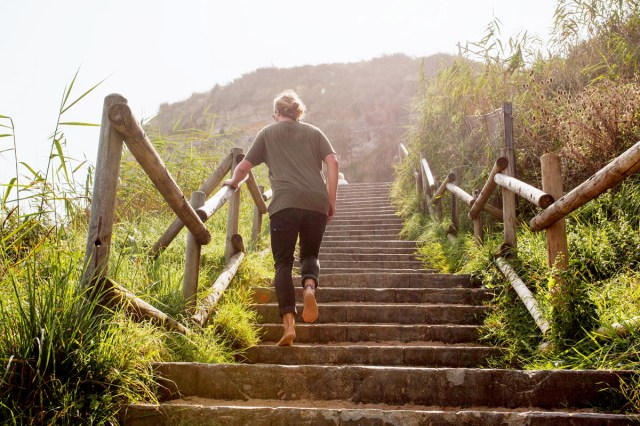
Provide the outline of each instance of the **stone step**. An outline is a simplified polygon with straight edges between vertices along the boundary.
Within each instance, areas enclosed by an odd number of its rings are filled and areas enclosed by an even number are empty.
[[[400,247],[328,247],[322,244],[320,256],[332,255],[370,255],[368,254],[377,255],[412,255],[416,252],[415,248],[409,247],[406,248]]]
[[[327,229],[335,226],[356,225],[403,225],[403,220],[397,216],[389,215],[380,215],[378,216],[358,216],[351,219],[347,219],[335,218],[328,224]]]
[[[339,275],[356,274],[416,274],[435,273],[436,271],[432,269],[417,269],[395,268],[375,268],[353,267],[349,268],[327,267],[322,267],[322,274],[335,274]]]
[[[359,288],[471,288],[479,286],[472,281],[470,275],[455,275],[432,273],[387,273],[383,274],[373,273],[352,273],[345,275],[328,274],[323,270],[320,277],[320,287]],[[300,278],[296,277],[293,282],[300,282]]]
[[[365,223],[357,224],[341,225],[332,223],[326,228],[325,235],[330,232],[330,234],[337,233],[350,233],[359,232],[360,235],[374,234],[381,231],[389,231],[399,233],[403,228],[402,224],[393,223],[389,224],[369,224]]]
[[[369,262],[375,261],[386,262],[407,262],[416,261],[416,257],[412,254],[384,253],[376,252],[378,253],[364,253],[358,252],[349,254],[343,253],[333,253],[323,250],[320,254],[319,259],[322,265],[325,265],[325,262],[336,261],[344,261],[346,260],[354,262],[358,261]]]
[[[360,191],[342,192],[338,191],[336,198],[337,201],[364,200],[378,200],[386,202],[389,202],[389,191],[385,191],[384,189],[378,189],[371,191]]]
[[[337,210],[335,217],[337,219],[343,219],[357,217],[368,217],[381,216],[396,215],[396,209],[390,206],[389,207],[357,208],[351,208],[348,210]]]
[[[403,288],[339,288],[323,286],[324,281],[321,277],[320,281],[321,285],[316,292],[316,298],[319,303],[352,302],[378,303],[422,303],[435,304],[439,303],[454,304],[480,304],[491,299],[493,292],[487,289],[463,288],[449,288],[445,289],[423,288],[419,289]],[[274,303],[278,301],[274,289],[261,287],[254,290],[253,299],[255,303]],[[302,302],[302,289],[299,285],[296,289],[296,300]]]
[[[155,365],[156,373],[161,377],[166,399],[191,396],[228,400],[267,399],[276,400],[310,400],[317,404],[322,401],[342,401],[363,404],[386,404],[403,405],[408,404],[444,407],[487,407],[556,409],[609,407],[612,401],[604,391],[609,388],[620,389],[623,380],[631,380],[632,372],[597,370],[556,370],[528,371],[493,369],[358,366],[315,366],[309,365],[289,366],[254,364],[159,363]]]
[[[360,342],[368,341],[373,342],[393,341],[397,342],[430,341],[448,343],[470,343],[476,341],[478,337],[478,326],[472,325],[456,325],[438,324],[434,325],[422,324],[412,324],[408,325],[396,324],[369,324],[347,323],[318,324],[296,323],[296,343]],[[276,342],[282,337],[283,327],[281,323],[265,324],[261,325],[262,339],[266,342]]]
[[[370,201],[350,202],[345,201],[340,203],[336,202],[336,212],[351,212],[360,211],[364,209],[376,211],[380,211],[382,208],[386,212],[389,208],[393,208],[390,204],[386,203],[382,203],[374,200]]]
[[[464,324],[473,325],[480,324],[485,314],[490,307],[484,306],[457,304],[420,304],[404,303],[400,304],[362,303],[347,303],[327,303],[319,305],[319,314],[318,323],[322,324],[331,323],[385,323],[412,324]],[[258,324],[277,323],[281,321],[277,303],[253,304],[253,306],[259,317]],[[297,304],[298,315],[297,322],[303,322],[301,316],[303,309],[302,304]]]
[[[256,364],[305,365],[368,365],[393,366],[448,367],[458,367],[469,368],[482,366],[486,361],[488,357],[499,355],[499,349],[485,346],[463,344],[455,345],[445,345],[428,342],[413,342],[409,344],[400,344],[396,342],[384,343],[363,342],[351,343],[340,342],[332,344],[295,344],[290,347],[282,348],[273,343],[267,344],[261,344],[248,349],[238,360]]]
[[[339,219],[331,221],[327,226],[326,230],[332,230],[336,229],[340,230],[347,229],[360,229],[385,228],[402,229],[403,225],[403,221],[399,218],[366,219],[360,218],[353,218],[355,219],[341,220]]]
[[[319,404],[315,401],[306,400],[284,401],[280,399],[266,400],[218,400],[194,397],[188,397],[157,404],[135,404],[122,411],[122,422],[128,426],[201,426],[207,424],[222,424],[230,426],[263,425],[307,425],[328,426],[356,424],[360,426],[399,425],[420,425],[443,426],[464,425],[473,426],[629,426],[629,416],[618,414],[610,414],[588,411],[557,411],[496,409],[443,407],[407,406],[400,408],[396,405],[363,404],[340,401],[324,401]]]
[[[336,268],[353,270],[356,269],[360,270],[365,269],[411,269],[418,270],[424,268],[422,261],[412,260],[405,261],[391,260],[386,261],[384,260],[375,260],[371,261],[359,260],[354,261],[346,260],[321,260],[321,266],[323,270]]]
[[[323,239],[321,246],[321,253],[324,248],[332,248],[345,247],[356,248],[354,247],[363,248],[408,248],[415,249],[416,245],[415,241],[393,239],[381,240],[376,240],[374,245],[371,239],[361,239],[341,240],[334,237],[329,239]]]
[[[398,232],[383,230],[382,231],[373,233],[364,231],[352,231],[344,233],[342,232],[335,232],[329,231],[324,233],[323,241],[331,242],[336,241],[344,241],[361,240],[365,239],[371,242],[383,241],[397,239],[397,240],[401,239]]]
[[[338,193],[365,193],[379,191],[383,191],[389,193],[392,184],[377,184],[375,185],[340,185],[338,188]]]

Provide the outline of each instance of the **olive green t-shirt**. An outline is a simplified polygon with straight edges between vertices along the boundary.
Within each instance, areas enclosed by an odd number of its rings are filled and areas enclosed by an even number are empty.
[[[319,212],[327,214],[329,205],[328,194],[325,180],[322,170],[322,161],[326,156],[335,152],[326,136],[316,127],[306,123],[290,121],[281,121],[270,125],[262,129],[257,135],[252,145],[244,158],[255,166],[264,162],[269,170],[269,179],[273,193],[273,197],[268,209],[270,215],[286,208],[300,208]]]

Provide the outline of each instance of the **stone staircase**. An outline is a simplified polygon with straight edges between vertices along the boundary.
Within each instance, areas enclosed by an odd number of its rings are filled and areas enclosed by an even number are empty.
[[[263,342],[247,351],[239,364],[225,365],[170,363],[157,365],[157,371],[167,385],[165,401],[159,406],[140,404],[128,408],[124,424],[135,425],[541,425],[626,425],[632,422],[627,416],[598,412],[597,407],[607,407],[613,403],[602,390],[608,387],[617,388],[628,373],[601,371],[524,371],[481,368],[489,356],[496,355],[499,349],[477,343],[478,326],[490,305],[491,293],[473,284],[469,276],[437,274],[423,268],[414,256],[415,242],[400,240],[398,236],[402,224],[388,201],[389,183],[340,186],[336,217],[327,228],[320,255],[322,270],[317,296],[320,307],[320,317],[316,323],[305,324],[299,315],[296,326],[297,337],[292,347],[276,347],[282,328],[274,291],[269,288],[259,288],[255,294],[256,308],[261,319]]]

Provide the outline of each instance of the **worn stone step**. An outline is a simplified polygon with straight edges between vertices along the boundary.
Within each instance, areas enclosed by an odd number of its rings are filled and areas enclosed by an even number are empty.
[[[321,266],[323,270],[330,270],[336,268],[353,270],[358,269],[358,270],[367,269],[383,269],[387,270],[392,269],[411,269],[416,270],[423,269],[425,265],[420,261],[415,260],[405,261],[398,261],[394,260],[386,261],[368,261],[360,260],[356,261],[342,260],[326,260],[321,262]]]
[[[417,261],[416,257],[412,254],[388,253],[382,253],[378,252],[374,253],[366,253],[358,252],[347,254],[342,252],[336,253],[326,252],[324,249],[320,254],[319,259],[323,266],[325,262],[334,261],[346,261],[346,260],[354,262],[358,261],[369,262],[377,261],[382,262],[410,262]]]
[[[350,268],[326,267],[322,267],[322,274],[336,274],[340,275],[353,274],[387,274],[385,273],[394,274],[414,274],[435,273],[437,270],[429,269],[418,269],[396,268],[374,268],[354,267]]]
[[[348,193],[359,192],[365,192],[379,190],[384,190],[388,192],[392,185],[391,181],[384,183],[360,184],[356,184],[340,185],[338,188],[338,192]]]
[[[323,241],[324,242],[362,240],[367,240],[371,242],[383,241],[397,239],[401,239],[398,232],[384,230],[377,232],[356,231],[344,232],[335,232],[329,231],[324,234]]]
[[[331,255],[358,255],[360,254],[365,255],[369,254],[378,255],[391,255],[396,254],[403,255],[411,255],[413,256],[416,251],[415,247],[338,247],[328,247],[322,244],[320,256]]]
[[[316,292],[316,298],[319,303],[350,302],[383,303],[429,303],[434,304],[438,303],[459,304],[480,304],[491,299],[492,291],[487,289],[465,288],[449,288],[445,289],[423,288],[418,289],[404,288],[340,288],[323,286],[324,282],[321,278],[321,285]],[[275,289],[261,287],[254,290],[253,297],[255,303],[273,303],[277,301]],[[302,289],[299,285],[296,289],[296,300],[302,302]]]
[[[344,222],[333,221],[326,227],[326,231],[332,231],[365,230],[387,229],[400,230],[403,228],[403,224],[402,220],[398,219],[370,220],[354,219]]]
[[[431,341],[449,343],[470,343],[476,341],[478,337],[478,326],[474,325],[424,324],[372,324],[344,323],[318,324],[296,323],[296,343],[360,342],[366,341],[373,342],[394,341],[398,342]],[[262,340],[266,342],[277,342],[282,337],[283,327],[281,323],[265,324],[261,325]]]
[[[336,212],[352,212],[361,211],[364,209],[376,211],[380,211],[380,209],[384,209],[386,213],[387,210],[393,206],[387,203],[381,203],[374,200],[375,201],[346,202],[336,203]]]
[[[362,342],[350,343],[341,342],[330,344],[295,344],[290,347],[282,348],[273,343],[257,345],[246,350],[239,360],[251,363],[290,365],[369,365],[394,366],[449,367],[462,367],[469,368],[482,366],[486,361],[488,357],[499,355],[499,349],[485,346],[465,344],[453,345],[445,345],[428,342],[412,342],[411,344]]]
[[[360,231],[364,231],[365,236],[367,232],[374,233],[380,231],[387,231],[400,232],[403,228],[402,224],[397,223],[383,224],[370,224],[364,223],[345,225],[347,224],[335,224],[331,223],[326,229],[325,233],[347,232]]]
[[[362,303],[347,303],[327,303],[319,305],[319,314],[318,323],[387,323],[410,324],[468,324],[473,325],[481,323],[485,313],[490,307],[484,306],[457,304],[418,304],[404,303],[400,304]],[[258,323],[262,324],[269,323],[276,323],[281,321],[277,303],[253,304],[259,316]],[[298,317],[297,321],[302,322],[301,315],[304,307],[300,303],[297,307]]]
[[[444,407],[487,407],[556,409],[609,407],[612,401],[604,391],[609,388],[620,389],[623,380],[630,380],[633,372],[597,370],[552,370],[530,371],[491,369],[357,366],[287,366],[259,364],[160,363],[155,366],[156,373],[164,379],[162,383],[167,399],[190,396],[229,400],[266,399],[281,400],[341,401],[365,404],[409,404]]]
[[[626,426],[630,424],[629,417],[621,414],[609,414],[595,412],[488,409],[476,408],[463,409],[452,407],[432,407],[416,406],[399,408],[395,405],[367,404],[358,404],[343,402],[317,402],[309,400],[283,401],[279,399],[271,400],[217,400],[194,397],[187,397],[158,405],[152,404],[135,404],[123,410],[122,419],[125,426],[202,426],[206,424],[222,424],[230,426],[263,425],[307,425],[328,426],[356,424],[360,426],[401,425],[457,426],[461,425],[474,426]]]
[[[351,208],[347,210],[337,210],[335,217],[337,219],[345,219],[363,216],[371,217],[372,216],[381,216],[396,215],[396,208],[389,206],[384,207],[378,206],[373,207]]]
[[[349,219],[343,219],[337,216],[328,224],[327,229],[341,226],[358,225],[362,226],[367,225],[403,225],[404,223],[402,219],[393,215],[370,215],[368,216],[359,216]]]
[[[373,247],[378,248],[408,248],[415,249],[416,245],[416,241],[394,239],[380,240],[376,240],[374,245],[370,239],[354,239],[344,240],[333,237],[333,238],[324,238],[321,245],[321,253],[324,248],[329,248],[348,247],[352,248],[356,247],[371,248]]]
[[[466,288],[478,287],[478,283],[472,281],[470,275],[455,275],[432,273],[387,273],[383,274],[375,273],[351,273],[346,275],[334,274],[329,274],[325,271],[321,271],[320,284],[323,287],[342,287],[355,288],[359,287],[368,288]],[[300,278],[296,277],[293,282],[300,282]]]
[[[389,191],[385,191],[384,189],[379,189],[372,191],[367,191],[363,192],[361,191],[341,192],[339,190],[335,200],[341,201],[360,200],[380,200],[388,202],[389,200]]]

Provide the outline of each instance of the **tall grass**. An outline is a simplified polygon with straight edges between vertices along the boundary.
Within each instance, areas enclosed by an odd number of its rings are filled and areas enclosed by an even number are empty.
[[[420,253],[427,266],[443,271],[473,273],[496,292],[493,311],[486,318],[482,332],[483,339],[505,350],[488,365],[498,367],[541,368],[626,368],[636,370],[640,365],[637,353],[637,330],[623,337],[603,338],[596,330],[640,315],[637,287],[640,262],[637,249],[640,245],[640,179],[634,177],[578,210],[567,219],[569,250],[569,270],[562,272],[547,268],[545,235],[529,231],[526,225],[536,211],[522,199],[518,205],[518,257],[514,262],[518,272],[533,293],[552,326],[550,335],[543,338],[554,340],[553,350],[543,353],[537,351],[543,337],[525,307],[492,262],[503,239],[500,223],[485,221],[485,244],[475,247],[465,208],[460,213],[461,229],[454,246],[446,238],[449,221],[435,222],[419,211],[415,195],[413,171],[420,156],[425,156],[439,179],[455,168],[460,172],[457,183],[469,191],[482,186],[498,154],[495,135],[489,133],[492,112],[506,101],[513,103],[517,178],[540,188],[540,155],[554,151],[561,155],[565,191],[574,187],[640,139],[640,83],[638,79],[640,19],[638,0],[558,0],[553,47],[547,53],[537,48],[537,41],[521,34],[505,40],[500,33],[500,21],[491,22],[482,41],[468,44],[464,56],[433,80],[425,79],[414,108],[418,118],[405,137],[411,158],[399,166],[392,196],[406,219],[405,234],[423,242]],[[626,409],[639,410],[638,381],[632,381],[621,391],[629,401]]]
[[[266,283],[271,273],[270,259],[257,251],[248,253],[229,289],[214,311],[209,325],[186,337],[145,323],[134,323],[117,309],[111,310],[98,305],[96,295],[90,294],[81,286],[88,206],[91,198],[91,165],[86,180],[83,174],[87,165],[69,157],[66,150],[65,126],[91,126],[66,117],[88,98],[97,85],[75,96],[77,74],[64,92],[50,142],[50,156],[46,169],[41,171],[27,164],[19,176],[16,130],[11,118],[0,116],[2,139],[13,142],[6,152],[14,152],[16,176],[3,186],[0,208],[0,357],[3,372],[0,376],[0,417],[10,424],[116,424],[120,408],[136,401],[155,401],[156,390],[151,363],[158,361],[234,362],[237,353],[256,343],[259,336],[254,312],[250,310],[252,286]],[[149,180],[129,155],[124,154],[110,261],[110,277],[176,319],[190,325],[181,296],[184,265],[185,232],[155,261],[146,252],[174,218]],[[200,132],[186,132],[169,138],[147,129],[157,147],[184,192],[196,191],[230,146],[221,136]],[[214,241],[203,249],[200,280],[202,297],[224,266],[225,212],[220,212],[207,223]],[[253,209],[246,196],[241,208],[240,234],[250,235]],[[264,240],[254,248],[263,249]]]

